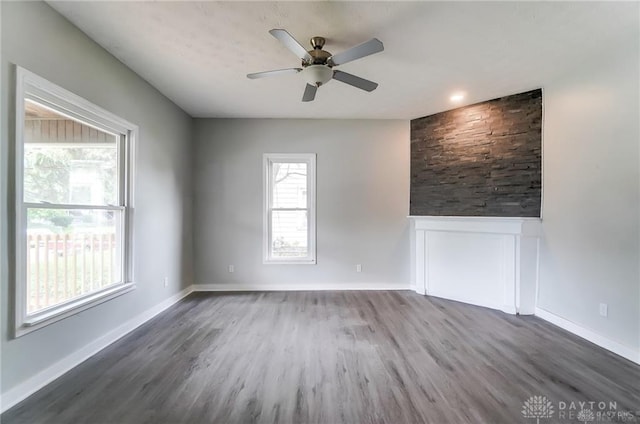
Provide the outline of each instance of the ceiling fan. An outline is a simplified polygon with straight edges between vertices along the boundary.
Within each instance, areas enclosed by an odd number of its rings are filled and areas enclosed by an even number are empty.
[[[302,60],[302,68],[291,68],[247,74],[248,79],[254,79],[285,74],[301,73],[307,83],[302,99],[303,102],[313,101],[319,87],[334,79],[363,90],[370,92],[376,89],[379,84],[332,68],[382,51],[384,47],[382,42],[375,38],[335,55],[323,50],[325,38],[317,36],[311,38],[310,43],[313,48],[308,51],[284,29],[273,29],[268,32],[277,39]]]

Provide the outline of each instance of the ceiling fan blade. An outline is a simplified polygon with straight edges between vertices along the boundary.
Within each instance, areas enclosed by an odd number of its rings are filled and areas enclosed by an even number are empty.
[[[332,66],[341,65],[352,61],[361,58],[380,52],[384,50],[384,44],[379,40],[373,37],[373,39],[330,57],[328,61]]]
[[[306,102],[312,101],[316,98],[315,97],[317,91],[317,87],[313,85],[309,84],[307,84],[301,101]]]
[[[363,90],[370,92],[374,90],[378,87],[377,83],[370,81],[342,71],[335,70],[332,78],[337,80]]]
[[[287,68],[289,69],[284,69],[268,71],[261,72],[255,73],[247,74],[247,78],[251,79],[255,79],[267,77],[300,72],[303,69],[299,68]]]
[[[310,62],[313,60],[305,48],[292,36],[284,29],[273,29],[268,32],[282,43],[290,50],[300,58],[306,62]]]

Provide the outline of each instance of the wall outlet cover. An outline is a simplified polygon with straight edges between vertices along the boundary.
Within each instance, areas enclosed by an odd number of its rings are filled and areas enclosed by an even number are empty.
[[[599,308],[599,312],[601,316],[606,317],[608,316],[608,305],[604,303],[600,303]]]

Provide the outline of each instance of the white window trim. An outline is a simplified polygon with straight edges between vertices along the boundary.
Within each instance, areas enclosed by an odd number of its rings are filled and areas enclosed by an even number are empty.
[[[16,66],[16,97],[14,154],[15,197],[15,239],[13,245],[15,250],[14,301],[15,322],[14,337],[19,337],[126,293],[135,289],[133,259],[134,169],[136,145],[139,131],[137,126],[113,114],[21,67]],[[123,169],[124,179],[121,189],[123,206],[106,207],[102,206],[98,209],[124,209],[124,222],[123,227],[124,248],[122,261],[123,275],[123,282],[43,310],[28,316],[26,309],[26,204],[23,197],[24,147],[23,133],[24,123],[25,98],[29,98],[45,105],[53,105],[57,112],[100,129],[127,135],[126,142],[120,140],[123,145],[123,152],[119,166]]]
[[[263,176],[264,180],[263,189],[263,264],[316,264],[316,154],[312,153],[296,153],[284,154],[268,153],[263,155]],[[292,258],[280,259],[271,257],[270,241],[271,235],[271,196],[270,165],[274,162],[303,162],[307,163],[307,188],[308,232],[308,256],[296,259]]]

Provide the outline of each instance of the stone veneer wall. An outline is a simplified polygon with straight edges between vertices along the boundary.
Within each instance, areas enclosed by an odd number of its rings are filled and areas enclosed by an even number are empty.
[[[532,91],[500,98],[417,119],[411,120],[411,170],[410,215],[457,216],[486,216],[539,217],[541,206],[541,144],[542,90],[538,89]]]

